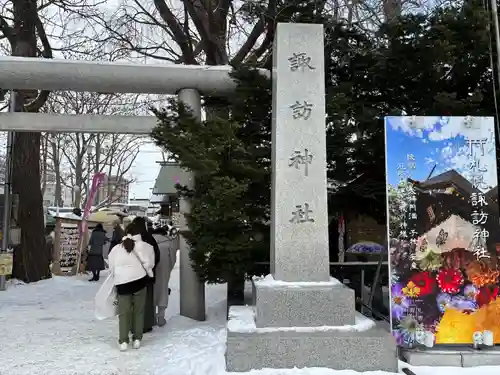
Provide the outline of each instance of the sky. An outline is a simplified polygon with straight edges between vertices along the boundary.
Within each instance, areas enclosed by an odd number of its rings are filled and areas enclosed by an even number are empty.
[[[482,175],[484,183],[477,187],[485,192],[497,185],[497,179],[494,122],[493,117],[425,117],[394,116],[385,118],[386,128],[386,162],[388,183],[395,185],[399,182],[398,168],[404,167],[411,174],[411,178],[422,181],[427,179],[432,169],[436,164],[436,168],[431,177],[453,169],[472,182],[475,176]],[[484,156],[478,143],[473,146],[474,158],[470,156],[470,145],[468,140],[484,142]],[[408,161],[410,153],[414,157],[414,161]],[[474,168],[474,159],[479,162],[478,167]],[[411,163],[415,163],[415,169],[411,169]]]
[[[155,181],[160,169],[160,164],[157,162],[162,160],[162,154],[160,149],[152,143],[149,143],[141,147],[140,151],[130,171],[130,174],[134,181],[134,182],[130,184],[129,191],[129,199],[139,199],[150,198]]]

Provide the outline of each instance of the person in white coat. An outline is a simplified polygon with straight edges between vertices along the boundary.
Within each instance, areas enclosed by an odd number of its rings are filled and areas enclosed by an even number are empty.
[[[120,244],[116,245],[108,257],[110,272],[112,272],[116,289],[118,302],[119,326],[119,345],[121,351],[127,350],[129,343],[129,332],[132,332],[132,345],[134,349],[140,348],[143,335],[144,317],[146,294],[146,288],[153,276],[153,268],[155,264],[155,260],[153,247],[142,240],[141,233],[142,229],[132,222],[127,228],[126,235],[123,239]]]
[[[175,265],[177,256],[177,251],[179,248],[179,238],[176,228],[170,227],[166,236],[166,240],[159,243],[160,255],[160,261],[156,268],[156,278],[154,288],[154,302],[156,309],[156,322],[159,327],[166,325],[165,312],[168,305],[169,296],[170,292],[169,283],[171,273]]]

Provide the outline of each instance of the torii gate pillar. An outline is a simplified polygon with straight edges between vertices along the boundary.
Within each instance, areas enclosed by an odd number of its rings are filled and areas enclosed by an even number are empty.
[[[201,281],[192,266],[192,262],[189,255],[190,249],[185,237],[181,235],[180,240],[180,254],[179,258],[180,278],[180,315],[196,320],[202,321],[206,320],[205,303],[205,283]],[[191,109],[193,116],[201,122],[201,97],[198,91],[194,89],[183,89],[178,92],[178,99]],[[189,230],[188,226],[185,219],[185,214],[190,213],[190,202],[182,197],[179,202],[179,209],[181,218],[180,229],[181,233]],[[193,188],[194,176],[192,173],[189,179],[189,188]]]

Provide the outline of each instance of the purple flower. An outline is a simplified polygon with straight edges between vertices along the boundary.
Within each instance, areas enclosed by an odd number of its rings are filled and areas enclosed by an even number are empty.
[[[402,346],[404,343],[405,339],[404,334],[400,331],[402,330],[397,329],[392,331],[393,335],[393,336],[396,341],[396,343],[398,346]]]
[[[440,311],[444,313],[447,308],[455,309],[461,311],[475,311],[478,307],[475,301],[463,296],[452,296],[446,293],[442,293],[437,296],[436,300]]]
[[[446,293],[441,293],[436,297],[436,301],[439,309],[442,313],[450,306],[451,299],[452,299],[451,295],[450,295]]]
[[[450,302],[450,307],[457,309],[455,310],[466,311],[473,311],[477,310],[478,306],[476,302],[477,301],[471,300],[463,296],[453,296]]]
[[[402,283],[395,283],[391,288],[391,305],[392,315],[393,319],[401,320],[403,318],[406,311],[410,304],[409,298],[405,296],[402,291],[403,287]]]
[[[478,288],[471,284],[468,285],[464,287],[464,296],[468,299],[475,301],[476,297],[479,292]]]

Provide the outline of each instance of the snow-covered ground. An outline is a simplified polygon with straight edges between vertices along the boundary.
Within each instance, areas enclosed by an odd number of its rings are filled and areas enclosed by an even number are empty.
[[[142,349],[119,352],[117,348],[117,321],[97,321],[93,314],[93,298],[100,284],[89,283],[85,277],[59,277],[29,285],[12,282],[6,292],[0,292],[0,375],[226,375],[224,362],[226,310],[225,300],[226,292],[224,285],[207,286],[206,295],[208,318],[206,322],[196,322],[179,316],[179,295],[178,272],[177,267],[172,274],[171,286],[172,290],[171,301],[167,312],[169,319],[165,327],[155,329],[153,333],[145,336]],[[416,375],[499,375],[500,367],[485,367],[470,369],[446,368],[413,368]],[[352,370],[336,371],[325,369],[295,369],[291,370],[261,370],[247,373],[253,375],[356,375]],[[363,375],[386,375],[382,372],[370,372]]]

